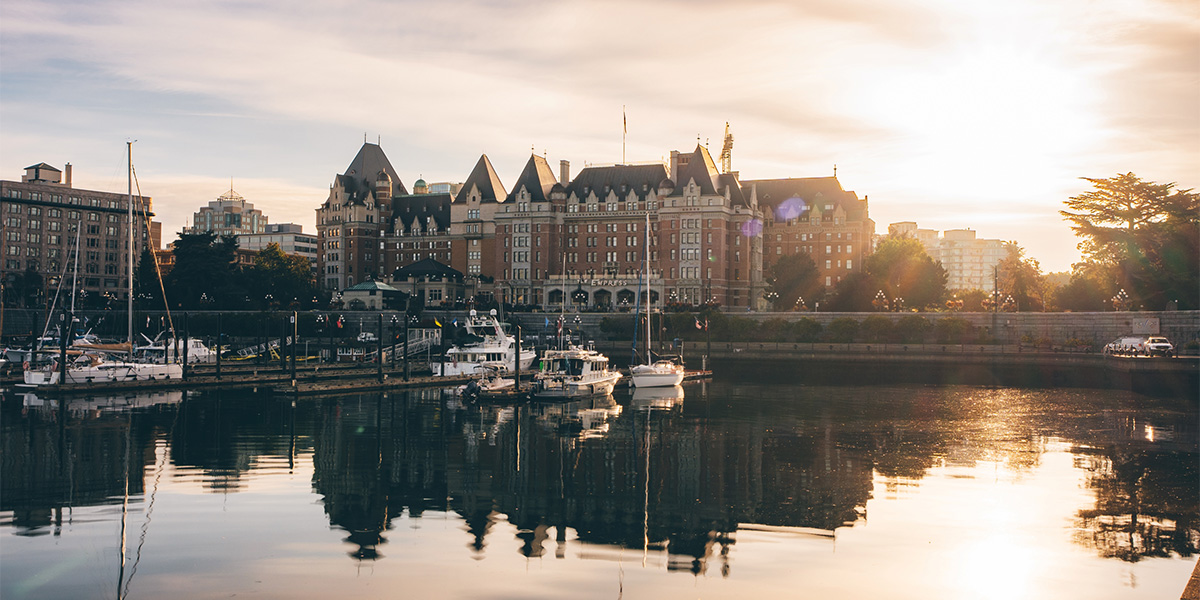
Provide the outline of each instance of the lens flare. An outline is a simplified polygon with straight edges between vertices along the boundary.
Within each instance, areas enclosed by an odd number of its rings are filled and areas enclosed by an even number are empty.
[[[802,214],[806,207],[806,203],[799,197],[793,197],[784,201],[775,209],[776,221],[786,221],[797,218]]]
[[[763,222],[759,219],[753,219],[742,224],[742,234],[746,237],[756,237],[761,235],[763,230]]]

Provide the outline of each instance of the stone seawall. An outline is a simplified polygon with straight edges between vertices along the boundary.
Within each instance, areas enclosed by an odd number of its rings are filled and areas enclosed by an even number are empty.
[[[1001,344],[1018,344],[1027,336],[1037,339],[1047,339],[1056,345],[1071,339],[1083,340],[1098,348],[1120,337],[1138,332],[1157,333],[1167,337],[1180,349],[1189,342],[1200,341],[1200,311],[1040,313],[1031,312],[1011,313],[961,313],[939,312],[911,313],[857,313],[797,312],[775,313],[725,313],[730,318],[746,318],[760,322],[772,319],[795,321],[809,317],[827,329],[830,323],[839,318],[850,318],[860,322],[871,316],[884,316],[894,322],[911,315],[923,316],[933,324],[944,318],[962,318],[979,330],[995,337]],[[573,327],[577,316],[580,325],[592,338],[601,338],[600,323],[603,318],[633,318],[629,313],[566,313],[568,327]],[[542,332],[546,319],[554,323],[557,313],[520,313],[515,315],[526,328],[527,333],[536,334]]]

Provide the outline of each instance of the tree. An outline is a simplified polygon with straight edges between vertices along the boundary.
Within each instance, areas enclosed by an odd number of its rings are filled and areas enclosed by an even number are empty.
[[[256,254],[254,266],[249,269],[248,285],[253,299],[265,303],[269,296],[270,302],[282,307],[297,307],[311,303],[316,294],[316,284],[309,259],[302,256],[290,256],[284,253],[278,244],[272,243]]]
[[[1085,312],[1092,312],[1103,311],[1111,308],[1110,299],[1117,290],[1112,289],[1112,283],[1107,280],[1103,267],[1091,262],[1082,262],[1074,265],[1068,282],[1055,290],[1054,304],[1061,310]]]
[[[913,238],[901,236],[889,236],[882,241],[874,253],[865,260],[864,266],[866,273],[872,277],[889,299],[903,298],[905,306],[920,308],[940,304],[945,294],[947,275],[944,268],[929,257],[921,243]]]
[[[1024,250],[1013,240],[1005,244],[1007,254],[997,265],[999,290],[1012,296],[1017,305],[1017,310],[1045,310],[1046,290],[1045,278],[1041,271],[1038,261],[1024,257]]]
[[[160,310],[166,308],[162,302],[162,289],[159,279],[159,275],[152,252],[149,248],[144,248],[141,254],[135,271],[134,288],[135,300],[138,308]]]
[[[171,307],[190,309],[205,307],[228,308],[245,308],[246,294],[241,271],[236,260],[237,242],[235,236],[223,236],[219,238],[213,231],[193,234],[179,233],[179,239],[173,244],[174,266],[165,278],[166,296]]]
[[[799,253],[780,257],[771,267],[767,280],[773,291],[779,296],[773,299],[773,309],[777,311],[788,311],[794,309],[798,298],[805,297],[810,301],[818,294],[819,282],[819,272],[817,266],[811,257],[806,253]]]
[[[1132,172],[1105,179],[1083,178],[1093,184],[1094,189],[1064,201],[1067,209],[1059,212],[1072,224],[1072,229],[1082,240],[1078,246],[1087,260],[1104,267],[1115,287],[1126,289],[1137,305],[1163,309],[1168,302],[1175,301],[1181,309],[1200,309],[1200,196],[1190,190],[1174,190],[1175,183],[1160,184],[1143,181]]]

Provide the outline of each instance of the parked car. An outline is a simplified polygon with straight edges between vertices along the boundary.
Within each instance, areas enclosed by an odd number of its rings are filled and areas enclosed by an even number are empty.
[[[1150,356],[1174,357],[1175,352],[1174,346],[1167,338],[1159,336],[1151,336],[1146,339],[1144,344]]]
[[[1160,336],[1124,336],[1106,345],[1102,353],[1109,356],[1144,356],[1151,357],[1156,356],[1173,357],[1175,353],[1174,347],[1167,338]]]

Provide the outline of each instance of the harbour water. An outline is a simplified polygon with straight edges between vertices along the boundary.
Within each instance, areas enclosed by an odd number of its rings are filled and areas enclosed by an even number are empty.
[[[1197,404],[1195,398],[1150,398],[1125,391],[917,385],[827,386],[717,380],[669,391],[563,404],[471,405],[436,390],[299,398],[240,389],[56,400],[10,393],[3,398],[0,486],[0,596],[6,599],[101,598],[799,598],[1176,598],[1182,593],[1200,548]]]

